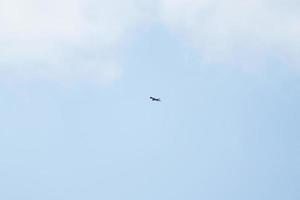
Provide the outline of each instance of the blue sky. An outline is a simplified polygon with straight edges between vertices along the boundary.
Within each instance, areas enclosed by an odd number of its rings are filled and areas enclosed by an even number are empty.
[[[263,200],[299,200],[300,160],[300,107],[299,34],[299,3],[295,1],[277,1],[259,0],[240,2],[236,0],[221,1],[167,0],[154,1],[114,0],[109,3],[104,1],[55,1],[43,2],[31,0],[24,6],[20,0],[0,1],[0,26],[5,27],[0,33],[0,79],[0,178],[0,199],[10,200],[67,199],[148,200],[152,199]],[[162,103],[150,102],[149,96],[161,97]]]

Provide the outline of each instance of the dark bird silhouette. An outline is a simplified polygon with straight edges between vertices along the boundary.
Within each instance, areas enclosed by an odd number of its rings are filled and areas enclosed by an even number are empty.
[[[161,101],[160,98],[155,98],[150,96],[150,99],[153,101]]]

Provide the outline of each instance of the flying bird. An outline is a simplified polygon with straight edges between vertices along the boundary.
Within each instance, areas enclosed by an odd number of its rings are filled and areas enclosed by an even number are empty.
[[[161,101],[160,98],[155,98],[150,96],[150,99],[153,101]]]

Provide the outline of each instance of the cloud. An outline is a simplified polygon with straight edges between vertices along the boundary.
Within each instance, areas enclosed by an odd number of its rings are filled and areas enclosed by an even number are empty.
[[[42,79],[48,79],[58,81],[78,81],[76,80],[103,82],[109,82],[116,79],[120,76],[121,72],[118,59],[119,49],[128,31],[142,20],[142,11],[140,3],[134,0],[112,0],[108,1],[102,0],[53,0],[49,1],[31,0],[0,0],[0,79],[10,78],[23,80]]]
[[[119,78],[123,72],[120,62],[121,47],[134,29],[138,26],[146,26],[145,22],[162,23],[196,47],[203,62],[208,63],[227,65],[238,65],[244,67],[268,65],[273,60],[294,67],[300,65],[300,3],[296,0],[247,0],[243,1],[237,0],[112,0],[53,0],[49,1],[33,0],[0,0],[0,80],[10,79],[17,80],[48,80],[62,82],[86,81],[90,82],[108,83]]]
[[[169,28],[183,36],[199,50],[199,54],[203,62],[208,63],[217,64],[238,65],[243,67],[262,66],[270,64],[271,60],[293,67],[299,66],[300,62],[300,3],[296,0],[247,0],[243,1],[237,0],[161,0],[160,7],[161,18]]]

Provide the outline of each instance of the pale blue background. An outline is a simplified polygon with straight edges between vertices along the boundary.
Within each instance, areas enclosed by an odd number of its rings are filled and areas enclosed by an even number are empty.
[[[36,81],[22,85],[8,86],[2,83],[0,90],[0,200],[79,200],[83,199],[94,200],[183,200],[300,200],[300,74],[274,60],[270,60],[270,66],[261,69],[250,71],[234,66],[204,65],[196,50],[162,27],[158,26],[135,33],[123,48],[124,53],[122,57],[123,73],[121,79],[105,86],[82,82],[66,86],[49,81]],[[158,103],[149,101],[149,95],[162,98],[162,102]]]

